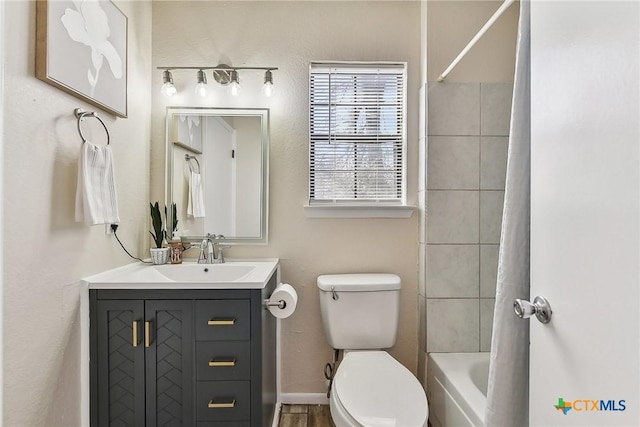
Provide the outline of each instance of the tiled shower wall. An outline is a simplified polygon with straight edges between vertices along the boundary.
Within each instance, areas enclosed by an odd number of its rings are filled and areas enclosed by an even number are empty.
[[[504,192],[512,85],[495,83],[431,83],[428,88],[426,215],[426,241],[421,244],[421,256],[426,257],[426,264],[421,270],[423,275],[420,300],[421,318],[421,336],[422,350],[428,352],[473,352],[490,350],[498,253]]]

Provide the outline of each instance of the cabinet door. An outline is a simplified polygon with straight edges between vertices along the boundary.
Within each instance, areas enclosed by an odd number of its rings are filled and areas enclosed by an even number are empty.
[[[181,425],[186,426],[194,425],[193,418],[194,407],[193,390],[194,377],[193,360],[194,335],[193,328],[193,302],[188,300],[146,300],[145,305],[145,328],[149,330],[146,346],[146,398],[147,426]]]
[[[98,300],[95,315],[97,338],[97,426],[104,427],[113,425],[124,426],[145,426],[145,383],[143,333],[144,315],[144,303],[139,300]]]

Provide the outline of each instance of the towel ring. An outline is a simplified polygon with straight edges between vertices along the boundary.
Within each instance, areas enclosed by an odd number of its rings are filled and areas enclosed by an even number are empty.
[[[107,127],[103,120],[94,112],[89,112],[79,108],[74,109],[74,114],[77,119],[77,128],[80,136],[82,140],[83,144],[87,141],[82,132],[81,125],[81,121],[86,117],[92,117],[97,119],[103,126],[106,133],[107,139],[107,145],[111,144],[110,143],[110,135]]]
[[[185,159],[187,162],[191,171],[192,172],[200,174],[200,165],[198,160],[196,156],[185,154]],[[198,168],[197,172],[193,170],[191,161],[189,160],[195,160],[196,164],[197,164]]]

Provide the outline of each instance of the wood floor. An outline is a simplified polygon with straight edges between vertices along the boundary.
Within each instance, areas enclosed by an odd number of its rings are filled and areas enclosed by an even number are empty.
[[[329,407],[328,405],[283,405],[282,408],[279,423],[279,427],[335,427],[334,423],[332,422]]]
[[[332,421],[328,405],[282,405],[282,407],[278,427],[335,427],[335,425]],[[427,426],[432,427],[430,421]]]

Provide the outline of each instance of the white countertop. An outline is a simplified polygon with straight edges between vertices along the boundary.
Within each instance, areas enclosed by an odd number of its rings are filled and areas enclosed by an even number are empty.
[[[254,267],[250,272],[236,280],[223,282],[191,281],[178,281],[172,280],[156,270],[154,265],[138,262],[111,269],[82,279],[83,283],[90,289],[261,289],[265,287],[269,279],[277,269],[279,260],[275,258],[266,258],[262,259],[227,259],[226,264],[198,264],[194,262],[184,262],[175,266],[190,265],[195,268],[200,267],[204,270],[206,268],[213,272],[217,266],[250,266]],[[167,264],[162,267],[171,269],[172,265]]]

